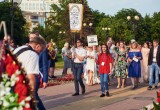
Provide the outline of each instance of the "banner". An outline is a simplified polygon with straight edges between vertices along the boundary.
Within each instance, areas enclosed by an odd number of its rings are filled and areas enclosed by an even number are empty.
[[[70,3],[69,6],[69,12],[70,24],[70,28],[71,32],[77,32],[81,31],[82,26],[83,14],[83,5],[81,4],[76,4]]]
[[[88,46],[93,46],[98,45],[98,42],[97,35],[89,35],[91,36],[87,36]]]

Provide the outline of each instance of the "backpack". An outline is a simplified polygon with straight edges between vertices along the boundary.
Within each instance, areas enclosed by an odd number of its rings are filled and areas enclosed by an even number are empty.
[[[21,49],[16,53],[15,54],[16,58],[17,57],[22,53],[28,50],[34,51],[35,52],[31,46],[27,46],[27,47]]]

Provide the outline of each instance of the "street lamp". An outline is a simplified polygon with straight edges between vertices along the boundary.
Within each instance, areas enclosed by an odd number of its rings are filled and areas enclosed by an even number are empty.
[[[88,26],[91,27],[92,27],[93,23],[89,23]],[[83,26],[86,27],[87,25],[87,23],[83,23]]]
[[[65,35],[66,32],[64,31],[59,31],[59,34],[64,35]]]
[[[136,17],[135,15],[133,20],[131,17],[132,16],[127,16],[127,19],[130,24],[131,22],[133,26],[134,38],[136,41],[136,29],[138,24],[139,18],[140,20],[139,16],[136,15]]]
[[[89,26],[92,27],[93,23],[89,23]]]
[[[84,28],[87,24],[85,23],[83,23]]]
[[[88,26],[89,28],[89,33],[91,33],[91,29],[93,25],[93,23],[89,23],[87,26],[87,23],[83,23],[83,26],[86,27]]]
[[[67,32],[63,31],[59,31],[59,34],[65,34]]]
[[[63,33],[61,32],[63,31],[59,31],[59,34]]]
[[[106,32],[106,41],[108,36],[109,36],[109,31],[112,29],[108,27],[103,27],[102,30]]]

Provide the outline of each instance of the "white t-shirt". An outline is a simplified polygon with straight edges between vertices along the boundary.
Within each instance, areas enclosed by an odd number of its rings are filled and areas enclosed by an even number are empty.
[[[38,54],[31,50],[27,50],[25,51],[19,55],[17,59],[18,59],[18,61],[22,64],[22,68],[24,68],[24,69],[27,75],[28,74],[39,74],[39,58]],[[13,53],[15,54],[21,49],[27,47],[26,45],[19,47],[14,50]]]
[[[82,57],[85,57],[86,55],[86,50],[84,48],[80,47],[81,48],[75,48],[75,50],[76,54],[77,54]],[[82,61],[81,61],[76,57],[75,56],[74,62],[77,63],[82,63]]]
[[[158,46],[154,48],[153,55],[153,62],[157,62],[156,59],[157,54]]]

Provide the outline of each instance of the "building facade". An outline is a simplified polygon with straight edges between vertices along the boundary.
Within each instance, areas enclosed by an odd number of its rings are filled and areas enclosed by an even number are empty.
[[[58,1],[60,0],[22,0],[19,6],[20,6],[21,10],[22,10],[23,14],[27,21],[28,22],[31,24],[30,30],[32,31],[34,27],[36,27],[38,25],[45,27],[45,21],[47,17],[49,17],[51,10],[52,12],[51,7],[52,4],[56,4],[60,3]]]
[[[58,0],[22,0],[21,5],[20,3],[20,7],[22,11],[33,12],[50,12],[51,8],[51,4],[58,4]]]

